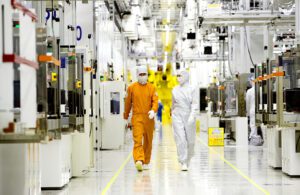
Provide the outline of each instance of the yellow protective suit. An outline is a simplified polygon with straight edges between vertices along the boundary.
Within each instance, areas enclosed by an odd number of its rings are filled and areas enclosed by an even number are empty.
[[[156,114],[158,107],[158,98],[155,87],[149,83],[142,85],[137,82],[128,87],[127,92],[125,103],[125,110],[124,117],[127,121],[131,109],[132,107],[132,121],[131,121],[133,129],[133,136],[134,142],[133,155],[134,161],[142,161],[144,165],[150,163],[152,147],[152,143],[154,127],[154,119],[149,119],[148,112],[152,109]]]

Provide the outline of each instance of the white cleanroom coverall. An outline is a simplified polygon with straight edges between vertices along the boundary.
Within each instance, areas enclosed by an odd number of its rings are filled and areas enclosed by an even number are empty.
[[[189,83],[189,73],[183,70],[178,76],[178,80],[180,85],[175,87],[172,92],[172,123],[174,131],[174,136],[177,147],[178,159],[181,164],[186,164],[188,165],[194,153],[194,148],[196,133],[196,127],[195,118],[197,113],[199,109],[198,107],[199,103],[196,91]]]
[[[252,87],[247,91],[246,96],[246,102],[247,116],[249,116],[250,120],[250,127],[251,131],[249,137],[250,138],[255,135],[257,135],[257,130],[255,122],[255,88],[253,83],[252,82]]]

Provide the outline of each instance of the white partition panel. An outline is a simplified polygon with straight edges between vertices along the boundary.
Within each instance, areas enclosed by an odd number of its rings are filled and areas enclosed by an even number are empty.
[[[36,99],[36,70],[33,68],[26,65],[21,64],[20,67],[21,89],[21,122],[24,123],[26,128],[35,128],[36,124],[36,115],[37,111],[36,104],[37,100]],[[30,17],[20,14],[20,56],[32,61],[37,61],[36,52],[36,35],[35,22],[32,21]]]
[[[12,54],[13,49],[12,28],[13,24],[12,23],[12,13],[13,11],[10,4],[10,1],[0,1],[0,58],[0,134],[3,129],[7,127],[9,122],[13,122],[13,113],[10,111],[13,107],[13,63],[3,63],[2,58],[3,54]],[[2,47],[4,48],[2,52]],[[3,29],[1,28],[6,27]]]

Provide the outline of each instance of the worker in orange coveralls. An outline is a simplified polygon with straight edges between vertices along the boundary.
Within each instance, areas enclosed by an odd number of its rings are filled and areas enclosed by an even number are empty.
[[[128,87],[126,97],[125,104],[125,108],[124,119],[128,119],[131,108],[132,108],[132,117],[131,121],[133,129],[133,137],[134,141],[133,156],[135,164],[136,170],[140,171],[149,169],[149,165],[151,157],[152,147],[153,134],[154,130],[154,120],[155,114],[158,109],[158,96],[155,88],[152,84],[147,82],[148,78],[148,71],[146,66],[138,66],[137,70],[137,74],[138,82],[133,83]]]

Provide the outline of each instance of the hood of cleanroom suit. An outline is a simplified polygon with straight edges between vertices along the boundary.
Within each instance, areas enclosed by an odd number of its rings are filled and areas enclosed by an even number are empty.
[[[147,83],[148,77],[148,70],[146,66],[138,66],[137,69],[137,78],[139,83],[143,85],[145,85]],[[138,75],[142,73],[143,73],[147,74],[143,76]]]
[[[189,82],[189,73],[186,71],[182,71],[177,75],[179,75],[181,76],[177,78],[178,81],[180,85],[183,85]]]

